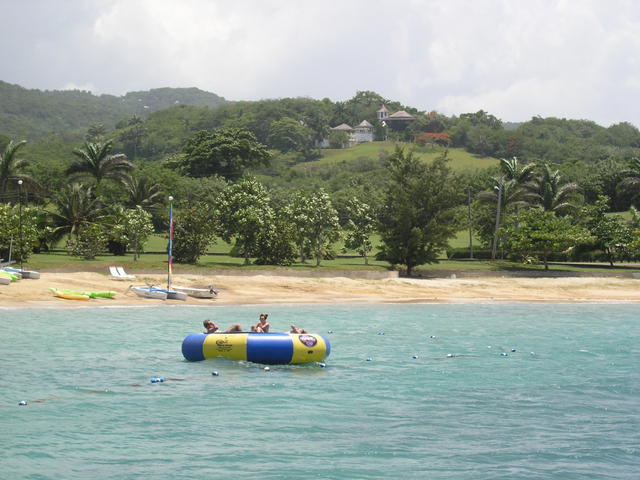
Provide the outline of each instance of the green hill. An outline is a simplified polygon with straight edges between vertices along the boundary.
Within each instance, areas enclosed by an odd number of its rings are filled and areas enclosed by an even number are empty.
[[[0,133],[12,138],[34,140],[53,134],[68,134],[72,132],[85,131],[91,124],[102,123],[108,130],[112,130],[117,122],[135,115],[145,118],[152,112],[180,104],[215,107],[226,103],[225,99],[217,95],[194,88],[161,88],[138,92],[131,92],[121,97],[110,95],[94,95],[90,92],[77,90],[65,91],[45,91],[30,89],[0,81]]]

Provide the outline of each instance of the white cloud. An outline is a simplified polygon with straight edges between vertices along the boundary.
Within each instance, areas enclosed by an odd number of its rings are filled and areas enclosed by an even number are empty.
[[[640,113],[635,108],[640,80],[640,7],[633,0],[536,0],[531,2],[506,0],[409,0],[402,2],[386,2],[325,0],[321,2],[276,0],[244,0],[240,3],[221,0],[87,0],[78,8],[57,1],[34,8],[11,6],[0,37],[3,45],[27,27],[34,32],[29,42],[17,42],[12,52],[0,50],[0,62],[13,65],[4,79],[35,88],[58,88],[62,85],[80,85],[93,91],[116,94],[164,86],[195,86],[235,100],[300,96],[340,100],[352,97],[357,90],[373,90],[389,98],[424,110],[438,109],[453,115],[482,108],[506,120],[525,120],[537,114],[591,119],[603,123],[630,121],[640,126]]]

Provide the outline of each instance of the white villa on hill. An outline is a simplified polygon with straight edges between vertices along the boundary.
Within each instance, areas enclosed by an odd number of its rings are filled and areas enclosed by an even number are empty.
[[[348,146],[350,147],[361,143],[374,141],[374,126],[365,119],[354,128],[345,123],[331,128],[332,131],[344,131],[348,136]],[[385,105],[382,105],[380,109],[376,112],[376,120],[384,127],[395,122],[410,122],[416,119],[415,117],[403,110],[390,114]],[[322,148],[329,148],[329,139],[325,139],[318,145]]]

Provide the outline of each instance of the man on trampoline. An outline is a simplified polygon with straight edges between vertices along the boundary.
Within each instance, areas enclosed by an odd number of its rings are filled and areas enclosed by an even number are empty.
[[[208,319],[203,321],[203,325],[206,329],[205,334],[218,333],[228,333],[243,332],[242,327],[238,324],[234,324],[230,326],[227,330],[223,331],[219,331],[219,326],[212,321]]]

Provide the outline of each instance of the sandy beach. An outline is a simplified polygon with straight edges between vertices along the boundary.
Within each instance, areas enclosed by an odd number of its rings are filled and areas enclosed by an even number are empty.
[[[221,292],[216,300],[189,298],[184,302],[143,299],[126,290],[132,282],[113,280],[103,274],[92,272],[74,272],[70,273],[42,273],[39,280],[24,279],[9,285],[0,285],[0,307],[69,307],[178,304],[201,305],[249,304],[380,303],[478,303],[501,302],[594,302],[599,303],[640,302],[640,279],[604,277],[539,278],[487,277],[468,279],[420,279],[390,278],[378,280],[353,279],[342,277],[317,278],[265,275],[244,276],[179,274],[174,276],[174,285],[193,286],[215,285]],[[88,301],[66,300],[52,296],[49,287],[83,290],[112,290],[118,292],[114,299],[92,299]],[[150,284],[162,285],[167,281],[165,275],[139,275],[134,282],[139,285]]]

